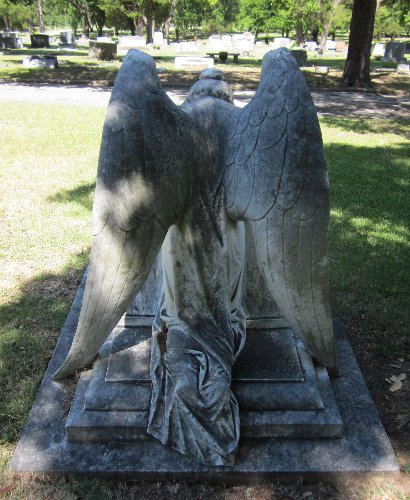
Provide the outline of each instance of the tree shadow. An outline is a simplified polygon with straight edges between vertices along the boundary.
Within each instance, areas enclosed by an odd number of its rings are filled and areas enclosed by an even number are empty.
[[[53,350],[55,342],[64,323],[87,263],[89,253],[87,248],[84,252],[72,256],[61,272],[41,274],[23,283],[19,297],[16,300],[0,305],[0,443],[14,443],[26,419]]]
[[[348,119],[338,116],[326,116],[324,122],[329,125],[347,131],[362,134],[373,133],[392,134],[397,135],[406,139],[410,139],[410,119],[398,117],[393,120],[377,120],[377,122],[368,119],[358,118],[354,120]]]
[[[367,319],[363,326],[376,325],[371,347],[386,356],[409,356],[409,342],[406,331],[410,318],[410,306],[407,288],[410,281],[410,269],[407,264],[410,260],[409,227],[410,213],[408,199],[408,171],[409,145],[404,142],[388,148],[333,144],[326,146],[330,180],[332,213],[330,237],[330,249],[332,284],[335,293],[344,298],[337,306],[352,317]]]
[[[64,204],[67,203],[75,203],[80,205],[90,211],[92,210],[93,202],[93,195],[95,187],[95,182],[83,184],[71,189],[61,190],[55,194],[47,198],[47,201],[52,203],[55,202]]]

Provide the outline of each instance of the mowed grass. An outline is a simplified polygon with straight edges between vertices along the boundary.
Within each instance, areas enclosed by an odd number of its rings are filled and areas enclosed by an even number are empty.
[[[1,192],[0,267],[0,494],[2,485],[12,486],[10,492],[23,495],[31,493],[37,497],[72,498],[86,494],[109,498],[109,485],[94,480],[53,483],[50,479],[34,483],[17,480],[7,469],[15,443],[26,419],[55,343],[88,260],[92,200],[104,110],[77,106],[35,105],[3,103],[0,121]],[[332,294],[349,330],[351,324],[359,334],[369,337],[369,348],[387,359],[410,356],[406,329],[409,323],[408,285],[409,281],[409,196],[410,141],[405,138],[410,122],[325,118],[321,122],[330,173],[332,204],[330,244]]]

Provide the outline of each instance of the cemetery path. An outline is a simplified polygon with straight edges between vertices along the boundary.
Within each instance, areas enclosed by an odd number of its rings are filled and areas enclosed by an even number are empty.
[[[397,118],[410,117],[410,97],[388,96],[376,94],[353,92],[311,91],[319,116],[334,116],[388,118]],[[106,108],[112,88],[102,87],[55,85],[27,85],[2,83],[0,87],[0,102],[28,102],[32,103],[72,105],[99,107]],[[234,91],[235,103],[241,107],[247,104],[254,94],[254,91]],[[178,104],[182,103],[188,92],[184,89],[166,89],[167,94]]]

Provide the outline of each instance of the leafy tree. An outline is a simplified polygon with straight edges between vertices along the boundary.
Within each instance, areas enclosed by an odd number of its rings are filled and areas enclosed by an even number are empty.
[[[34,4],[14,3],[9,0],[0,0],[0,26],[5,28],[8,32],[14,29],[18,29],[22,30],[28,28],[30,32],[34,32],[34,19],[36,15]]]
[[[376,16],[375,18],[374,35],[378,40],[383,36],[390,36],[392,40],[397,36],[401,34],[403,30],[403,28],[400,23],[400,14],[399,10],[396,5],[389,7],[382,5],[377,10]]]

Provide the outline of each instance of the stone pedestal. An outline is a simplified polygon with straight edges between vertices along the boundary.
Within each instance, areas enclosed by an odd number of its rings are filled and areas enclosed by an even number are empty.
[[[405,57],[406,47],[406,43],[396,42],[388,42],[385,47],[384,60],[389,61],[400,63],[406,61]]]
[[[399,468],[350,347],[339,322],[335,323],[337,352],[342,375],[330,380],[325,369],[315,366],[301,343],[288,328],[249,328],[246,346],[233,370],[233,388],[241,409],[241,441],[234,467],[205,467],[160,444],[146,433],[147,411],[150,401],[149,359],[150,353],[150,328],[143,325],[149,323],[150,301],[147,296],[138,297],[128,316],[133,326],[118,326],[104,345],[92,369],[82,373],[68,416],[67,403],[71,398],[70,383],[54,383],[50,377],[68,353],[75,330],[81,305],[84,284],[83,280],[41,386],[29,418],[20,439],[11,465],[14,470],[53,473],[103,473],[143,480],[219,481],[227,483],[254,481],[256,477],[272,480],[296,478],[333,480],[398,474]],[[160,274],[160,266],[153,270],[142,294],[150,293]]]

